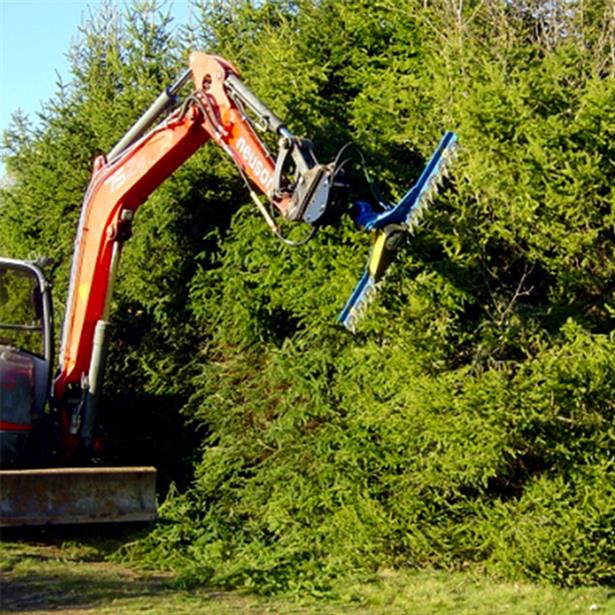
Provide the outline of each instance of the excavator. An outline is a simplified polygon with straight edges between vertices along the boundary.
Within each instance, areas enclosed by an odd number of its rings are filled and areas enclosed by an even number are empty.
[[[245,85],[234,65],[221,57],[192,51],[187,69],[155,101],[106,156],[95,158],[91,179],[83,200],[76,238],[57,367],[54,371],[54,341],[51,290],[40,263],[0,257],[0,527],[35,525],[152,520],[156,515],[156,469],[149,467],[89,467],[73,463],[100,449],[96,430],[109,338],[110,303],[123,246],[131,236],[133,217],[150,193],[208,141],[213,141],[233,160],[254,204],[275,236],[291,246],[306,242],[322,226],[338,224],[342,216],[349,215],[359,228],[374,235],[365,270],[338,317],[341,325],[353,333],[361,316],[399,250],[403,240],[419,222],[425,207],[438,189],[457,151],[457,135],[446,132],[415,184],[398,203],[350,201],[345,147],[331,163],[319,164],[311,141],[298,137]],[[303,241],[292,242],[282,230],[289,223],[303,223],[308,231]],[[267,147],[263,132],[278,146],[275,154]]]

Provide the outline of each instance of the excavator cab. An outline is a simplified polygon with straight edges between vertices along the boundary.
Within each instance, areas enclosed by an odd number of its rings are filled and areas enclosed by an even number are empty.
[[[4,258],[0,258],[0,466],[7,467],[23,464],[33,427],[42,416],[49,395],[53,353],[53,325],[51,307],[50,288],[39,266],[33,263]]]
[[[54,524],[149,521],[156,518],[156,470],[151,467],[40,467],[48,465],[48,456],[53,453],[53,439],[47,428],[53,415],[45,412],[45,406],[50,397],[53,360],[53,325],[50,287],[38,264],[0,257],[0,527],[49,525]]]

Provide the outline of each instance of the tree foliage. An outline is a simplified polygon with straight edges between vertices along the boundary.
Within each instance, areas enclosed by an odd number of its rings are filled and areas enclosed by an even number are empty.
[[[115,299],[116,338],[108,389],[113,408],[139,407],[134,429],[149,436],[133,455],[158,455],[183,486],[164,502],[165,522],[144,542],[131,548],[132,558],[182,571],[186,580],[249,587],[256,591],[324,590],[335,577],[391,566],[484,567],[496,574],[567,584],[613,582],[615,567],[615,499],[613,473],[615,390],[615,228],[613,170],[615,134],[614,21],[609,2],[513,2],[273,0],[196,3],[192,30],[174,32],[164,18],[164,7],[137,1],[121,19],[110,5],[92,20],[74,54],[74,78],[44,110],[41,128],[31,132],[20,117],[4,137],[11,183],[2,190],[0,248],[19,257],[44,250],[68,262],[76,216],[93,151],[107,150],[179,68],[189,45],[221,54],[239,66],[246,81],[297,133],[311,136],[323,161],[350,139],[361,146],[382,189],[396,199],[417,178],[422,162],[445,129],[457,130],[464,150],[453,177],[394,268],[357,336],[351,337],[334,325],[336,313],[356,281],[369,245],[349,223],[323,231],[306,247],[295,251],[275,242],[251,207],[231,165],[209,145],[162,186],[140,212]],[[175,429],[179,407],[193,434],[189,438]],[[192,458],[195,479],[185,488],[190,473],[174,460]]]

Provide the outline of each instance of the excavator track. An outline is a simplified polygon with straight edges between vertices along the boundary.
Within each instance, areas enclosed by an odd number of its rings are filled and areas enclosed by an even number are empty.
[[[36,526],[81,523],[96,523],[150,521],[156,519],[156,468],[147,467],[111,467],[65,468],[0,471],[0,527]]]

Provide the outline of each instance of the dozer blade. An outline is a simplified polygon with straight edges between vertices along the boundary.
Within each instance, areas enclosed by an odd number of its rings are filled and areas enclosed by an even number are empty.
[[[397,254],[403,236],[413,232],[422,219],[424,211],[437,192],[441,183],[448,171],[448,166],[456,157],[458,146],[458,140],[455,133],[447,131],[437,146],[416,183],[397,204],[378,213],[373,212],[368,204],[358,203],[355,221],[369,231],[375,231],[375,240],[371,250],[366,268],[363,274],[338,318],[338,321],[354,334],[358,322],[372,300],[386,272]]]
[[[150,521],[156,518],[156,470],[152,467],[92,467],[88,468],[68,468],[0,471],[0,527],[53,525],[58,524]]]

